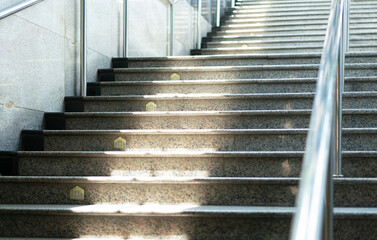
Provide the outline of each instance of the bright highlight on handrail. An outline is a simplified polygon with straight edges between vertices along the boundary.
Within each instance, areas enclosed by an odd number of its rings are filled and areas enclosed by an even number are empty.
[[[19,2],[4,9],[0,10],[0,20],[16,13],[20,11],[36,4],[43,1],[44,0],[28,0],[20,2]]]
[[[310,124],[310,128],[307,141],[298,195],[296,204],[297,210],[292,223],[291,235],[290,240],[329,240],[333,239],[333,171],[337,150],[340,157],[341,155],[341,148],[337,149],[340,144],[335,141],[341,139],[341,91],[344,81],[344,73],[344,49],[342,37],[342,30],[344,22],[344,14],[345,0],[333,0],[329,20],[324,46],[320,67],[315,99]],[[340,130],[337,137],[336,132],[337,127]],[[338,119],[339,125],[335,125]]]

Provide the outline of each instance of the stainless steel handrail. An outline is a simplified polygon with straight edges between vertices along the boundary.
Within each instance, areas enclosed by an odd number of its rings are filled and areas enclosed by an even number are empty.
[[[42,0],[24,0],[26,1],[19,2],[8,7],[4,9],[0,10],[0,20],[16,13],[22,10],[32,6],[38,3],[44,1]]]
[[[314,102],[303,165],[299,190],[296,203],[297,207],[296,213],[293,219],[290,240],[316,240],[323,239],[328,240],[332,239],[333,235],[333,169],[337,150],[341,157],[341,149],[336,148],[341,145],[336,142],[337,138],[340,142],[339,136],[336,136],[336,129],[340,130],[338,133],[341,137],[341,125],[335,125],[341,123],[341,105],[336,103],[341,103],[343,80],[342,69],[344,73],[344,49],[342,37],[342,31],[344,23],[344,16],[345,0],[333,0],[331,8],[329,20],[320,67],[317,88],[317,93]]]

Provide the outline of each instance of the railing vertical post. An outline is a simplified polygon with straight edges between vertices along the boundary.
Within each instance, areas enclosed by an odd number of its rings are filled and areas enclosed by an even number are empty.
[[[174,21],[174,16],[175,14],[174,5],[172,2],[170,5],[170,56],[174,56],[174,24],[175,26]]]
[[[231,0],[231,8],[234,8],[235,6],[235,0]]]
[[[200,49],[201,47],[201,21],[202,5],[202,0],[198,0],[197,18],[197,49]]]
[[[80,9],[80,95],[82,96],[86,96],[87,78],[87,26],[86,28],[87,22],[87,17],[86,0],[81,0]]]
[[[128,21],[128,14],[129,16],[128,7],[128,0],[124,0],[123,7],[123,57],[126,58],[128,57]]]
[[[336,154],[334,172],[334,177],[342,177],[341,171],[342,159],[342,95],[344,90],[345,62],[345,49],[344,40],[346,31],[345,30],[345,25],[346,25],[344,21],[342,21],[341,36],[339,50],[338,65],[336,83],[336,122],[335,128],[336,130],[336,134],[335,138],[336,142]]]
[[[323,230],[323,235],[322,239],[325,240],[333,240],[333,178],[334,166],[334,162],[336,158],[336,145],[335,141],[336,137],[336,131],[335,127],[336,123],[335,117],[332,122],[332,126],[329,156],[328,156],[330,161],[328,161],[327,178],[326,190],[325,197],[324,201],[325,201],[324,213]],[[333,109],[334,113],[334,117],[336,116],[336,108]]]
[[[349,32],[350,26],[350,6],[351,8],[350,0],[345,0],[345,8],[343,18],[345,22],[346,23],[342,26],[345,26],[345,52],[349,52],[349,48],[350,36]]]
[[[217,0],[216,15],[216,27],[219,27],[220,25],[220,17],[221,13],[220,0]]]

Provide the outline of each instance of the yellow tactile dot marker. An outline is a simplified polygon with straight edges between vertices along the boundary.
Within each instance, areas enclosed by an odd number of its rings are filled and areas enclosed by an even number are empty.
[[[124,150],[126,149],[126,145],[127,141],[123,138],[122,137],[118,137],[118,138],[114,140],[114,149],[120,150]]]
[[[85,196],[85,190],[78,186],[75,187],[70,190],[70,199],[73,200],[84,200]]]
[[[156,111],[157,109],[157,104],[154,103],[154,102],[150,102],[146,104],[146,111]]]
[[[176,73],[174,73],[170,76],[170,80],[180,80],[180,75]]]

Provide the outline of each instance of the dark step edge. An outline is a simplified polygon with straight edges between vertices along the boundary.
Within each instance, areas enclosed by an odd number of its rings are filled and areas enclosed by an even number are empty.
[[[10,152],[0,151],[0,175],[5,176],[14,176],[18,175],[18,159],[17,152]]]
[[[128,68],[128,58],[112,58],[112,68]]]
[[[101,91],[100,82],[92,82],[87,84],[87,96],[101,96]],[[108,82],[107,80],[106,82]]]
[[[100,69],[98,70],[98,74],[97,78],[99,82],[106,81],[115,81],[115,77],[114,70],[112,69]]]
[[[84,97],[65,97],[64,102],[64,106],[65,112],[84,112]]]
[[[21,150],[26,151],[44,151],[44,140],[43,131],[39,130],[23,130],[21,133]]]
[[[64,114],[65,113],[45,113],[44,118],[44,129],[47,130],[66,130],[66,118]]]

